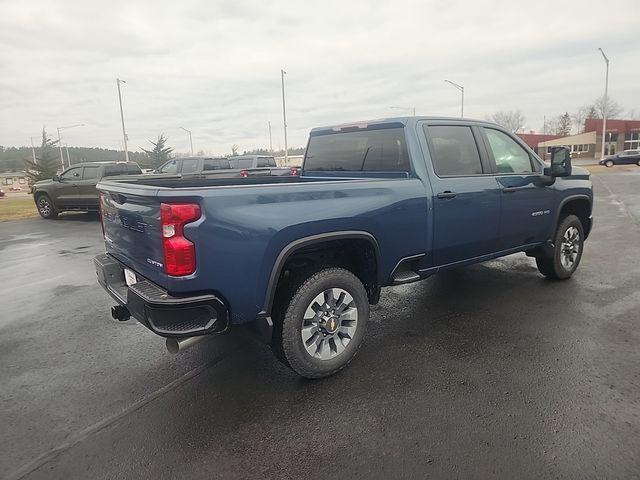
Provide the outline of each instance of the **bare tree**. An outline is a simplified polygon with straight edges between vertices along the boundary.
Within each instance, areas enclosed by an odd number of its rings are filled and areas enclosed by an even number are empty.
[[[558,122],[558,118],[560,117],[555,116],[557,117],[552,117],[546,118],[545,122],[542,129],[543,133],[547,134],[551,134],[555,135],[558,130],[559,127]]]
[[[571,116],[566,111],[565,114],[560,115],[558,118],[558,123],[556,131],[557,135],[567,136],[571,134],[572,123]]]
[[[519,109],[512,111],[500,111],[495,113],[489,117],[489,120],[494,122],[502,126],[508,130],[515,133],[523,128],[525,123],[525,118]]]
[[[579,133],[584,133],[585,127],[585,120],[592,118],[597,118],[597,113],[593,105],[584,105],[577,110],[572,116],[572,120],[578,134]]]
[[[623,112],[623,107],[609,96],[606,103],[607,118],[612,118],[619,117]],[[590,118],[603,118],[603,115],[605,108],[604,96],[601,96],[594,101],[591,106],[595,112],[596,116]]]

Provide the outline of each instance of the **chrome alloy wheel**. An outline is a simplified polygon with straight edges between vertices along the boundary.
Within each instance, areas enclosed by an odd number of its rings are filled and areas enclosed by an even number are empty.
[[[354,299],[347,291],[339,288],[330,288],[316,296],[307,307],[302,324],[301,335],[303,343],[308,354],[313,357],[322,360],[329,360],[341,355],[354,336],[357,328],[358,312]]]
[[[44,196],[43,196],[38,199],[38,209],[42,216],[46,217],[50,215],[52,210],[51,204],[49,200]]]
[[[560,259],[562,265],[565,269],[569,270],[573,267],[580,252],[580,234],[577,228],[572,226],[565,231],[561,245]]]

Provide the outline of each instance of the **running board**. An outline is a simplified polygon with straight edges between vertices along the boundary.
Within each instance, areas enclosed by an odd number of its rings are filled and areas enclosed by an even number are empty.
[[[400,285],[409,283],[417,281],[421,279],[420,275],[415,272],[411,271],[402,271],[404,272],[399,272],[394,275],[393,280],[393,285]]]

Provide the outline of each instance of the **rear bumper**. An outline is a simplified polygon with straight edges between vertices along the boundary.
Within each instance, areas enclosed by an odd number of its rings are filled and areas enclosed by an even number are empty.
[[[93,258],[98,281],[102,286],[119,305],[125,307],[134,318],[158,335],[165,337],[186,337],[224,332],[229,324],[228,310],[222,301],[214,295],[210,294],[191,296],[172,296],[165,290],[136,273],[139,281],[129,286],[125,283],[124,270],[125,266],[108,254],[101,254]]]

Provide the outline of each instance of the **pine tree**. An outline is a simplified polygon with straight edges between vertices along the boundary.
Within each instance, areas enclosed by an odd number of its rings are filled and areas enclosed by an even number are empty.
[[[43,126],[42,135],[42,139],[38,154],[36,156],[36,162],[30,159],[24,159],[26,173],[33,183],[34,182],[52,178],[60,168],[60,163],[55,150],[58,141],[50,139],[47,135]]]
[[[160,167],[164,163],[170,159],[170,155],[174,148],[166,146],[167,139],[164,134],[160,134],[156,142],[150,141],[150,142],[154,147],[152,150],[142,149],[147,155],[147,160],[146,165],[154,169]]]

